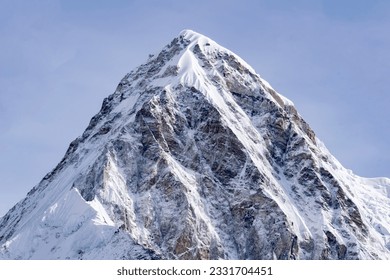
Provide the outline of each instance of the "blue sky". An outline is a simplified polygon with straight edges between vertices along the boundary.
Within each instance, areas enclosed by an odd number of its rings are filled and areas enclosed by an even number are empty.
[[[0,0],[0,217],[16,203],[60,161],[71,141],[82,133],[91,118],[100,108],[103,98],[111,94],[122,77],[128,72],[146,60],[148,54],[158,51],[183,29],[189,28],[208,36],[242,57],[280,93],[292,100],[301,114],[328,148],[345,166],[363,177],[390,177],[389,85],[390,53],[390,1],[330,0],[291,0],[189,1],[116,0],[111,1],[95,0],[74,1],[70,0]]]

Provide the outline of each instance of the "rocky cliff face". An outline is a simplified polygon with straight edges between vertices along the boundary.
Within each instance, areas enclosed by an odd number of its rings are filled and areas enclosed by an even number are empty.
[[[52,171],[0,220],[0,259],[255,259],[390,259],[390,180],[385,178],[367,179],[356,176],[344,168],[329,152],[297,112],[292,102],[274,91],[254,70],[235,54],[206,37],[186,29],[158,54],[124,77],[113,94],[104,100],[100,111],[91,121],[83,135],[72,142],[62,161]]]

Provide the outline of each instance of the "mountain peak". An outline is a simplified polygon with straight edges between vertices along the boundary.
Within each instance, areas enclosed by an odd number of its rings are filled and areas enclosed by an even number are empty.
[[[197,45],[205,47],[206,46],[211,48],[215,48],[225,52],[230,52],[230,51],[221,46],[213,40],[206,36],[193,30],[186,29],[182,31],[179,34],[178,38],[181,38],[188,42],[190,46],[194,46]]]
[[[389,180],[363,179],[346,170],[329,152],[298,113],[292,103],[274,90],[241,58],[203,35],[190,30],[184,30],[157,54],[124,77],[113,94],[104,99],[100,112],[92,118],[89,125],[82,135],[71,143],[62,161],[52,171],[0,220],[0,259],[355,259],[390,259],[390,200],[388,196]]]
[[[208,39],[207,37],[199,33],[189,29],[184,29],[179,33],[179,37],[182,37],[188,40],[192,41],[197,40],[202,37]]]
[[[173,39],[171,43],[167,45],[157,54],[153,56],[148,60],[148,65],[152,68],[147,71],[149,75],[154,73],[154,85],[180,84],[188,86],[193,86],[203,92],[207,92],[207,89],[203,88],[208,82],[215,83],[217,80],[224,81],[224,77],[233,73],[242,73],[241,77],[237,77],[235,84],[239,86],[239,80],[243,78],[251,80],[256,80],[256,82],[247,81],[248,84],[256,85],[261,87],[274,98],[281,107],[288,106],[293,106],[293,103],[285,97],[277,93],[268,82],[261,78],[251,66],[237,54],[222,46],[206,36],[192,30],[186,29],[179,33],[179,36]],[[137,76],[141,75],[138,72]]]

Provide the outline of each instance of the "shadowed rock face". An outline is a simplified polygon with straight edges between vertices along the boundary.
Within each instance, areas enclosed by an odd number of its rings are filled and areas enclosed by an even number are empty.
[[[91,121],[83,135],[72,142],[62,161],[27,196],[0,220],[0,258],[143,259],[329,259],[390,258],[386,240],[386,218],[380,227],[373,225],[379,221],[374,213],[381,212],[373,206],[362,208],[361,190],[366,186],[361,179],[345,170],[322,145],[308,125],[297,112],[292,103],[276,92],[237,56],[202,35],[186,30],[159,53],[123,78],[115,92],[104,100],[101,110]],[[385,203],[389,198],[380,197]]]

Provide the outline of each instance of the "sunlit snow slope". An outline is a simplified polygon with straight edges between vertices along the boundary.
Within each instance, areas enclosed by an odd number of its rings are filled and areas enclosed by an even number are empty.
[[[93,118],[82,136],[73,141],[63,159],[52,171],[0,220],[0,259],[390,259],[390,180],[386,178],[368,179],[359,177],[343,167],[329,152],[297,112],[293,103],[273,90],[249,65],[236,55],[208,38],[190,30],[185,30],[161,51],[122,79],[115,92],[103,101],[101,111]]]

